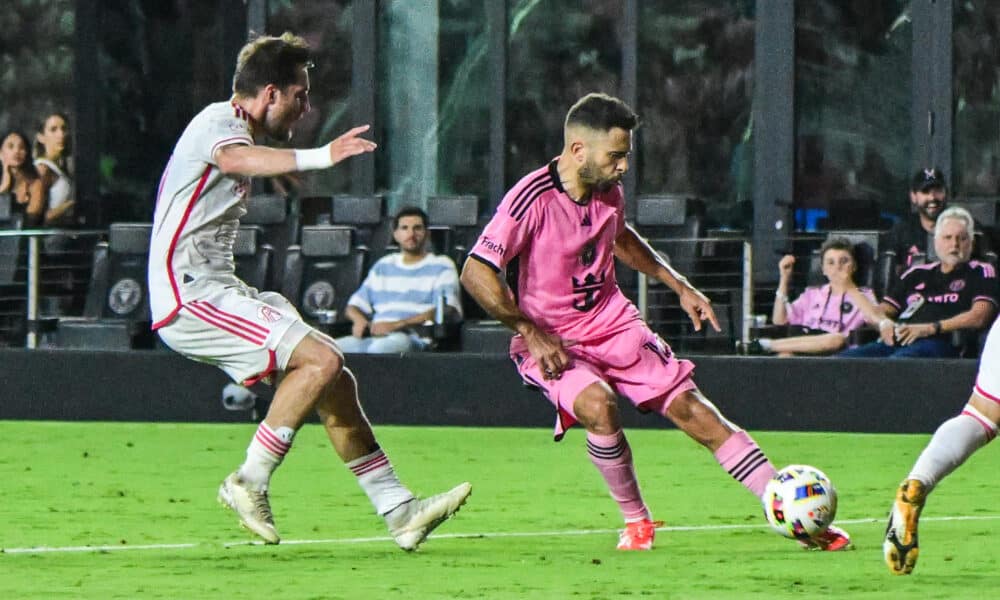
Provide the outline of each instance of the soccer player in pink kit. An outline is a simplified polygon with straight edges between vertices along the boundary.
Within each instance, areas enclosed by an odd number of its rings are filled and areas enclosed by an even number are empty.
[[[898,489],[889,517],[883,545],[884,557],[891,572],[898,575],[911,574],[918,557],[918,520],[927,497],[942,479],[954,471],[979,449],[997,437],[1000,415],[1000,352],[1000,318],[993,323],[986,340],[973,390],[968,401],[959,414],[941,424]]]
[[[555,160],[524,177],[507,193],[467,259],[461,277],[462,284],[487,311],[516,332],[509,350],[523,380],[540,388],[556,409],[556,440],[572,425],[579,422],[587,431],[587,454],[604,478],[626,521],[617,548],[624,550],[651,550],[659,521],[654,520],[640,493],[628,442],[621,426],[616,400],[619,393],[640,408],[662,414],[712,452],[725,470],[759,498],[776,470],[752,438],[723,417],[692,381],[693,363],[675,358],[668,346],[644,324],[637,309],[621,292],[615,280],[614,258],[664,283],[679,295],[680,304],[699,331],[704,321],[720,329],[709,300],[671,267],[625,222],[621,178],[626,173],[638,116],[620,100],[603,94],[587,94],[570,109],[565,120],[563,153]],[[810,545],[834,551],[850,545],[848,536],[833,527]],[[515,256],[520,260],[516,302],[504,287],[499,275]]]
[[[255,144],[263,136],[287,142],[293,125],[309,110],[310,49],[303,39],[288,33],[278,37],[258,37],[239,52],[231,100],[210,105],[194,118],[179,139],[161,179],[155,211],[148,272],[154,327],[167,346],[190,358],[218,366],[237,382],[248,384],[282,374],[274,398],[247,449],[245,462],[221,483],[218,500],[237,513],[242,525],[272,545],[280,541],[269,503],[269,485],[272,474],[289,451],[295,434],[312,410],[317,412],[336,453],[353,472],[400,548],[414,551],[432,530],[458,510],[472,490],[467,482],[431,498],[418,499],[399,481],[388,458],[378,444],[359,403],[355,380],[334,340],[307,325],[289,301],[274,292],[259,293],[236,277],[233,248],[240,217],[246,212],[249,178],[328,168],[349,157],[375,150],[375,143],[360,137],[369,126],[354,128],[322,147],[304,150],[278,149]]]

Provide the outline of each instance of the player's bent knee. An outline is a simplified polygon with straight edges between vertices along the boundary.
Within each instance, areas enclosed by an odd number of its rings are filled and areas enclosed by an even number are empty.
[[[615,394],[608,387],[595,384],[586,388],[574,401],[574,413],[581,424],[590,429],[619,429],[618,407]]]

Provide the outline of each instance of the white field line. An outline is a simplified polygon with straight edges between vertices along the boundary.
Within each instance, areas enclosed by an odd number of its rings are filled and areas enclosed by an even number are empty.
[[[198,548],[249,546],[254,545],[264,545],[262,541],[230,541],[218,544],[204,542],[134,545],[74,546],[62,546],[58,547],[44,546],[21,548],[0,548],[0,554],[27,554],[140,551],[149,550],[180,550]],[[619,529],[588,529],[578,530],[516,532],[494,532],[435,534],[429,537],[437,539],[474,539],[530,537],[554,537],[616,534]],[[691,532],[766,529],[767,524],[733,524],[725,525],[665,526],[658,528],[659,532]],[[283,540],[280,546],[318,544],[361,544],[392,541],[392,537],[384,536],[370,537],[321,539],[305,540]],[[977,516],[959,516],[923,517],[920,522],[976,521],[1000,520],[1000,515],[979,515]],[[868,518],[836,520],[837,524],[867,524],[881,522],[885,519]]]

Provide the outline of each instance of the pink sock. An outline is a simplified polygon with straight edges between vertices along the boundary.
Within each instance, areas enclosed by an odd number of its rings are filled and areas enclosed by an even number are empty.
[[[758,497],[762,496],[766,485],[776,472],[773,466],[753,439],[745,431],[737,431],[730,436],[714,454],[721,466],[728,471],[731,476],[738,481]]]
[[[600,435],[587,432],[587,448],[589,457],[605,479],[612,497],[618,503],[626,523],[650,518],[650,513],[642,499],[633,464],[630,447],[622,431],[620,430],[611,435]]]

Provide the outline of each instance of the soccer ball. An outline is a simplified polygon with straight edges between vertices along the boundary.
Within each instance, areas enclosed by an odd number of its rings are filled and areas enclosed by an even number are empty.
[[[772,479],[767,483],[762,500],[766,519],[774,530],[783,536],[794,539],[806,540],[823,533],[835,518],[837,506],[837,493],[829,478],[820,470],[808,465],[790,465],[778,471]]]

